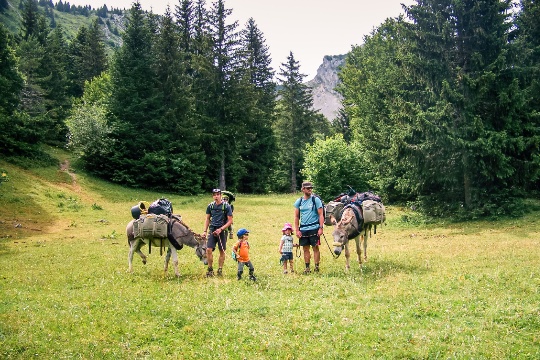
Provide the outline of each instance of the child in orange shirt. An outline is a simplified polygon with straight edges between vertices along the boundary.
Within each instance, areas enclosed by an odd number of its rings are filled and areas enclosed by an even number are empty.
[[[242,276],[244,266],[247,266],[249,269],[249,279],[256,282],[256,278],[254,275],[254,268],[249,258],[249,252],[250,246],[247,240],[249,235],[249,231],[244,228],[240,228],[237,233],[238,240],[233,246],[233,250],[236,254],[236,258],[238,262],[238,270],[237,277],[240,281]]]

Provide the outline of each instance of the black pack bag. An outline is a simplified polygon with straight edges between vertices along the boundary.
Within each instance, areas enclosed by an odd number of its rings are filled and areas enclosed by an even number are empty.
[[[172,203],[168,200],[164,198],[162,198],[155,201],[150,205],[148,209],[148,213],[152,214],[161,215],[166,215],[170,217],[172,215],[173,211]]]

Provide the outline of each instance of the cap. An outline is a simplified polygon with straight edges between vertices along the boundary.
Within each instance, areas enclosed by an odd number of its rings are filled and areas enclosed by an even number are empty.
[[[313,188],[313,184],[310,182],[307,181],[302,183],[302,188]]]
[[[212,193],[221,193],[221,189],[217,188],[214,188],[212,191]]]
[[[239,237],[245,236],[244,235],[249,233],[249,230],[245,229],[246,228],[242,228],[238,230],[237,235]]]
[[[289,223],[285,223],[284,227],[283,227],[282,231],[285,231],[289,229],[292,230],[292,225]]]

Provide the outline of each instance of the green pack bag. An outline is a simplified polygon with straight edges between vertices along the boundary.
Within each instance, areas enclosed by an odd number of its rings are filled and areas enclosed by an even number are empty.
[[[148,215],[141,215],[139,219],[135,220],[133,224],[134,237],[144,239],[150,240],[156,238],[167,238],[168,222],[168,217],[164,215],[146,214]]]

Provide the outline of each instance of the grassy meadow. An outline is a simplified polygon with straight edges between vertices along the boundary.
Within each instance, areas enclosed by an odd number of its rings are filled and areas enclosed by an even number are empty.
[[[387,205],[387,225],[379,229],[368,245],[368,261],[361,269],[354,260],[350,271],[345,273],[343,256],[334,260],[323,238],[321,249],[321,274],[283,274],[279,262],[278,248],[283,222],[293,222],[293,202],[299,195],[239,195],[235,204],[235,228],[245,227],[250,230],[251,256],[258,282],[236,281],[236,264],[227,252],[223,278],[205,278],[205,268],[190,247],[179,252],[181,278],[175,278],[171,267],[165,277],[159,249],[153,247],[146,266],[135,254],[133,275],[127,272],[128,249],[124,226],[131,220],[130,208],[142,200],[151,201],[166,196],[187,224],[199,233],[203,230],[205,208],[212,195],[188,197],[123,188],[98,180],[69,166],[71,174],[56,167],[25,169],[0,161],[0,167],[8,171],[10,180],[0,186],[0,359],[372,359],[540,359],[540,200],[529,201],[536,210],[522,218],[493,222],[423,224],[413,212]],[[62,161],[70,159],[68,154],[57,150],[54,155]],[[302,270],[304,260],[295,257],[296,268]],[[331,228],[325,228],[326,241],[331,244]]]

